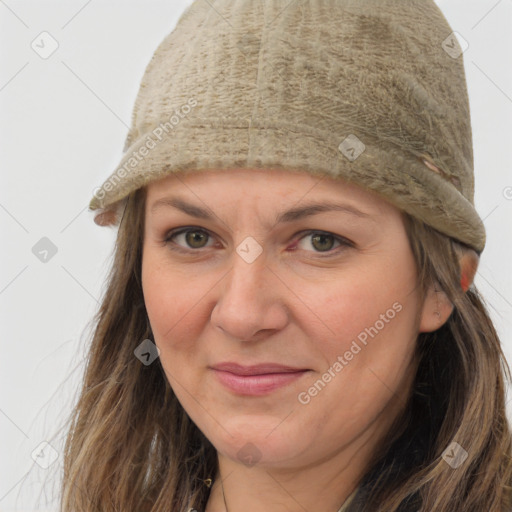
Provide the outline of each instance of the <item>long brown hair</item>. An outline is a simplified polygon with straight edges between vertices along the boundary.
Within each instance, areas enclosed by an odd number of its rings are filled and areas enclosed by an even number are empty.
[[[465,293],[461,290],[458,258],[467,248],[404,213],[407,232],[418,269],[418,285],[425,292],[430,282],[440,286],[454,304],[454,311],[444,326],[433,333],[420,333],[417,342],[419,364],[413,390],[408,403],[389,432],[361,482],[357,496],[349,508],[350,512],[454,512],[505,512],[512,509],[511,429],[506,417],[504,380],[512,378],[498,336],[481,298],[473,286]],[[175,396],[166,378],[159,358],[145,366],[133,353],[142,340],[152,339],[141,284],[141,272],[146,190],[141,188],[129,195],[119,227],[112,264],[99,310],[94,317],[94,328],[79,398],[70,418],[64,452],[61,504],[61,512],[186,512],[191,508],[203,512],[210,490],[204,481],[215,476],[218,468],[215,448],[190,419]],[[455,441],[467,452],[467,459],[455,470],[442,455]]]

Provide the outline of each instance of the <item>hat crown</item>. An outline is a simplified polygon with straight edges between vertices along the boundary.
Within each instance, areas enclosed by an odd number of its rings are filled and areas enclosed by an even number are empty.
[[[474,196],[472,134],[469,105],[462,54],[456,58],[445,50],[445,44],[455,47],[459,44],[443,14],[432,0],[409,0],[405,2],[386,0],[305,0],[291,3],[287,0],[266,0],[262,2],[249,2],[245,0],[217,0],[212,3],[196,0],[182,15],[174,31],[162,41],[146,69],[133,112],[131,128],[126,139],[125,150],[136,140],[162,123],[170,122],[175,126],[185,119],[263,121],[278,120],[341,136],[352,133],[385,147],[393,146],[413,157],[423,155],[441,169],[443,177],[448,180],[473,204]],[[184,116],[179,109],[194,99],[198,105]]]

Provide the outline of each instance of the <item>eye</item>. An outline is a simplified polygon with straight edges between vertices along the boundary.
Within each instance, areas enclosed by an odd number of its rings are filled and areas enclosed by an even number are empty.
[[[176,247],[171,247],[171,249],[181,252],[190,252],[185,249],[200,249],[208,246],[204,245],[204,243],[211,235],[203,229],[191,227],[188,228],[184,228],[172,231],[167,234],[164,241],[165,244],[172,244]],[[184,235],[185,246],[175,243],[174,240],[183,235]]]
[[[341,247],[342,250],[347,247],[354,247],[354,244],[350,241],[344,238],[327,232],[319,231],[312,231],[312,230],[305,233],[303,237],[297,242],[292,250],[297,247],[302,243],[305,243],[307,239],[311,240],[311,245],[315,250],[314,252],[326,253],[330,256],[334,252],[339,252],[335,249],[333,249],[333,244],[337,242],[339,244],[338,249]],[[310,250],[306,248],[305,250]]]

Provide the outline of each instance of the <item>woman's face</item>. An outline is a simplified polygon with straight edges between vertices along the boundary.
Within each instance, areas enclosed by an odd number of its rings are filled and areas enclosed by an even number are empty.
[[[163,369],[182,406],[220,454],[248,465],[258,462],[269,467],[289,467],[321,460],[344,448],[365,443],[390,423],[404,403],[415,371],[414,354],[423,308],[415,284],[416,270],[400,211],[376,195],[347,182],[283,170],[236,170],[203,171],[164,178],[147,186],[142,277],[145,303]]]

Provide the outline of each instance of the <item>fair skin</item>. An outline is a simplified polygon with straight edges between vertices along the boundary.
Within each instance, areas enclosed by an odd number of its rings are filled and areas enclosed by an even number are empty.
[[[219,467],[205,512],[226,512],[223,491],[229,512],[289,512],[318,511],[336,512],[358,484],[388,428],[404,406],[414,378],[417,362],[413,354],[418,333],[436,330],[449,318],[453,307],[442,292],[430,290],[423,302],[416,285],[416,269],[399,210],[376,194],[343,181],[288,170],[240,169],[203,171],[160,179],[147,185],[142,280],[146,308],[165,374],[184,409],[217,450]],[[271,361],[307,370],[284,386],[259,396],[246,396],[224,386],[211,366],[228,360],[248,365]],[[327,211],[288,222],[274,223],[281,212],[313,203],[338,203],[365,213],[360,216],[346,211]],[[211,219],[198,218],[163,203],[152,211],[155,202],[173,196],[211,212]],[[251,263],[236,250],[242,248],[253,256],[259,246],[263,250]],[[367,342],[350,358],[354,340],[361,340],[367,332]],[[185,227],[191,229],[164,243],[169,231]],[[313,386],[323,378],[324,386],[319,390]]]

